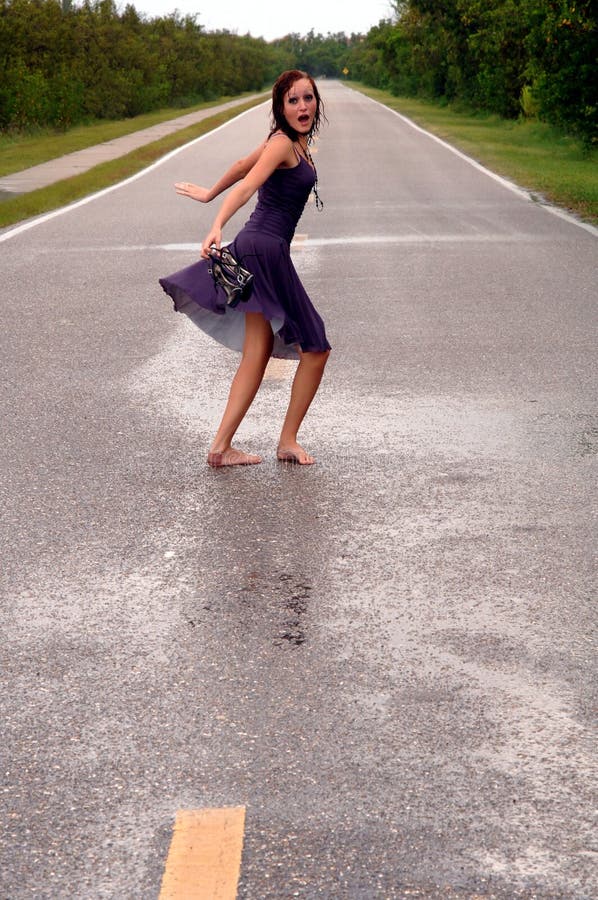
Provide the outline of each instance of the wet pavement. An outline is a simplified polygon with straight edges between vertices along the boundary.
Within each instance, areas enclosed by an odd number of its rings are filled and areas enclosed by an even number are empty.
[[[237,362],[173,312],[156,279],[194,259],[214,211],[174,196],[174,180],[215,181],[224,163],[256,145],[267,129],[266,110],[258,109],[125,186],[25,231],[2,234],[4,406],[2,462],[3,833],[0,839],[0,894],[12,897],[157,897],[175,812],[211,806],[247,806],[240,898],[589,898],[597,894],[593,827],[596,474],[598,446],[595,278],[596,236],[506,188],[376,104],[337,84],[324,84],[329,118],[316,158],[324,210],[306,209],[294,251],[295,266],[326,321],[333,352],[324,383],[303,430],[303,441],[319,460],[311,469],[279,464],[273,456],[294,365],[274,361],[238,441],[266,458],[262,466],[211,471],[203,460]],[[248,215],[241,210],[227,230],[230,237]]]

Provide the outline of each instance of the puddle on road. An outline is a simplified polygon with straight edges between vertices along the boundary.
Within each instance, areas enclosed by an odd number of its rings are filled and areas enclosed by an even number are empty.
[[[292,615],[283,623],[283,629],[281,633],[274,641],[275,646],[281,646],[285,643],[295,646],[299,646],[305,642],[307,638],[304,618],[308,610],[310,596],[312,589],[310,585],[302,583],[297,583],[292,588],[293,592],[289,598],[283,601],[284,609]],[[280,576],[280,580],[284,582],[291,581],[291,575]]]
[[[579,439],[579,451],[582,456],[595,455],[598,453],[598,424],[587,428],[583,430]]]
[[[526,409],[519,414],[501,401],[468,397],[385,395],[360,395],[337,380],[334,384],[323,382],[304,432],[317,428],[321,459],[331,459],[333,467],[360,466],[360,458],[400,453],[419,456],[436,451],[448,456],[487,456],[520,454],[530,411]],[[225,351],[191,325],[186,323],[174,331],[161,352],[143,364],[131,377],[129,386],[139,401],[169,423],[196,434],[212,432],[221,415],[238,360],[237,354]],[[264,382],[242,427],[243,440],[261,440],[267,427],[274,441],[288,399],[288,385],[294,374],[296,362],[271,359]]]

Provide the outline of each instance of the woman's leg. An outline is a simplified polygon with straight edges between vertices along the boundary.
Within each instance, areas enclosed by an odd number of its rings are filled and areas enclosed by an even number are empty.
[[[324,352],[301,352],[299,364],[293,382],[290,400],[279,442],[277,454],[279,459],[305,464],[312,464],[315,460],[297,443],[297,434],[300,426],[318,389],[329,354],[329,350]]]
[[[245,338],[241,362],[232,382],[227,403],[223,417],[208,454],[208,463],[213,466],[244,465],[261,462],[261,457],[243,452],[231,447],[232,439],[249,408],[262,381],[265,369],[271,354],[273,343],[273,336],[270,324],[260,313],[245,313]]]

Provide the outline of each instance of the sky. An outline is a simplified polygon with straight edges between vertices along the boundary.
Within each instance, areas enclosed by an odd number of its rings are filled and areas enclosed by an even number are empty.
[[[224,30],[261,37],[268,41],[294,32],[305,36],[312,28],[315,33],[365,33],[382,19],[391,17],[391,10],[389,0],[301,0],[297,4],[281,0],[208,0],[131,0],[137,11],[150,17],[168,15],[176,9],[182,15],[197,14],[197,21],[207,31]],[[127,0],[117,0],[117,6],[124,9]]]

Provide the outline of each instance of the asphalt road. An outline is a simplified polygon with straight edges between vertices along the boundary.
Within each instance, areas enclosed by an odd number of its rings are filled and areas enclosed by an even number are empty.
[[[172,310],[156,279],[192,261],[214,212],[173,194],[175,179],[211,183],[228,163],[259,142],[267,130],[266,106],[250,112],[124,185],[28,230],[0,234],[2,293],[2,692],[0,894],[1,898],[156,898],[177,809],[247,806],[240,898],[588,898],[597,895],[593,736],[596,469],[598,446],[596,342],[596,235],[500,183],[382,107],[335,83],[322,84],[329,118],[316,156],[324,212],[308,207],[300,224],[294,262],[326,322],[334,353],[302,436],[318,465],[304,469],[275,463],[274,454],[293,364],[272,364],[239,441],[267,458],[260,467],[215,471],[205,465],[206,450],[237,361]],[[229,238],[249,214],[245,209],[230,223]]]

